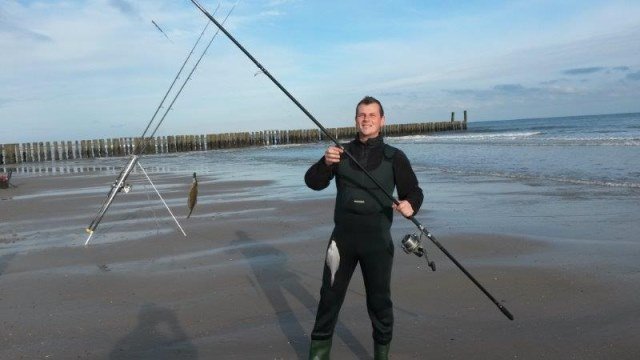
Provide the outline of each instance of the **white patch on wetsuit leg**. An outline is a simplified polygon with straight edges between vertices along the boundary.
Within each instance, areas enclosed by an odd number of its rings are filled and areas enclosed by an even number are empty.
[[[339,267],[340,257],[338,249],[336,243],[332,239],[327,251],[326,263],[329,268],[331,272],[331,286],[333,286],[335,275]]]

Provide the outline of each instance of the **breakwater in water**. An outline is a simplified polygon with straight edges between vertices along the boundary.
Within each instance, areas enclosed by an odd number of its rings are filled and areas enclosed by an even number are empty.
[[[0,144],[0,164],[5,165],[48,161],[125,156],[136,153],[141,146],[145,146],[144,153],[151,154],[159,154],[194,151],[275,145],[298,144],[320,142],[330,140],[318,129],[305,129],[303,130],[272,130],[253,132],[244,132],[198,135],[187,135],[161,136],[150,138],[118,138],[66,141],[54,141],[8,144]],[[444,131],[467,130],[466,111],[464,121],[455,121],[452,114],[451,121],[417,123],[405,124],[391,124],[383,127],[383,134],[388,137],[422,134]],[[327,128],[336,139],[348,141],[356,135],[355,127]]]

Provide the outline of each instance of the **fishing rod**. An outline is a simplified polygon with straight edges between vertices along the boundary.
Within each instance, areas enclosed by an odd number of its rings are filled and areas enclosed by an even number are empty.
[[[174,42],[167,36],[167,35],[154,20],[151,20],[152,24],[172,43]]]
[[[331,140],[336,144],[336,146],[342,149],[344,154],[353,161],[353,162],[394,204],[399,205],[399,201],[391,194],[385,190],[382,186],[343,146],[320,123],[300,102],[269,73],[267,69],[254,58],[225,28],[195,0],[190,1],[213,23],[257,66],[259,70],[267,76],[296,106]],[[504,305],[498,302],[453,256],[437,240],[413,215],[407,218],[414,223],[420,231],[429,239],[466,275],[498,308],[508,319],[514,320],[513,316]]]
[[[158,122],[150,136],[144,138],[148,131],[177,81],[188,61],[190,59],[203,36],[210,23],[208,21],[177,73],[168,89],[140,137],[142,140],[142,145],[136,151],[117,178],[102,204],[97,214],[86,229],[89,235],[84,245],[87,245],[96,229],[119,192],[126,189],[125,182],[128,177],[138,163],[139,157],[143,154],[149,143],[164,120],[172,106],[175,102],[193,73],[204,56],[207,50],[217,36],[219,30],[213,35],[206,48],[189,74],[159,122]],[[182,233],[186,236],[180,224],[176,222]],[[226,16],[225,21],[233,10],[233,7]],[[214,12],[214,14],[218,11],[220,5],[219,3]],[[158,194],[166,207],[166,204],[158,191]],[[167,205],[167,208],[175,220],[171,211]]]

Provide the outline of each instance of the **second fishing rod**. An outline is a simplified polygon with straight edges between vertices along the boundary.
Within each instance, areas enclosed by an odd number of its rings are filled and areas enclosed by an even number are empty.
[[[399,205],[399,201],[391,194],[385,190],[382,186],[355,158],[352,154],[348,152],[306,108],[283,86],[273,77],[263,65],[259,62],[210,14],[195,0],[190,1],[234,43],[259,69],[264,74],[323,132],[336,146],[342,149],[344,153],[394,204]],[[407,218],[414,223],[420,231],[423,234],[431,241],[461,270],[498,308],[508,319],[513,320],[513,316],[503,304],[499,303],[491,293],[482,286],[479,281],[475,279],[453,255],[448,252],[427,229],[414,216]]]

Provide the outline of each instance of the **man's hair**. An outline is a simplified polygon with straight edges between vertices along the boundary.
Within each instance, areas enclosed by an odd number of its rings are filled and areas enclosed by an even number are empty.
[[[357,104],[356,109],[356,117],[358,113],[358,107],[361,105],[369,105],[375,103],[379,105],[380,112],[380,116],[384,116],[384,112],[383,107],[379,100],[373,97],[369,96],[366,96]]]

